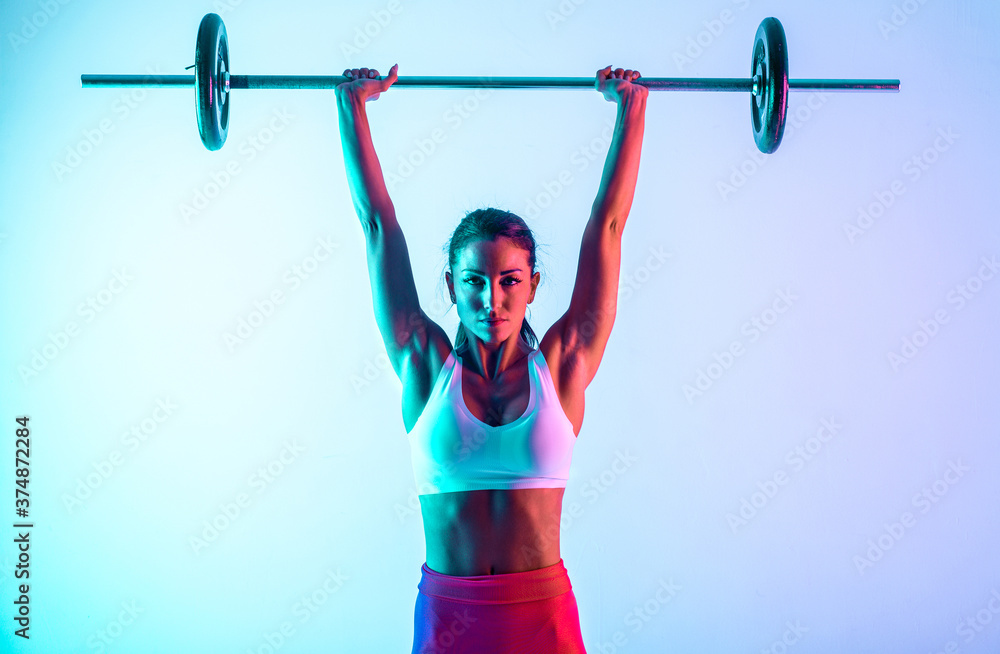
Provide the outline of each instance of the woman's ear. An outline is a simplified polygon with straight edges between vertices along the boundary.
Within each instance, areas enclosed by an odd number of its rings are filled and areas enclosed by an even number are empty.
[[[448,287],[450,298],[453,304],[457,303],[455,294],[454,289],[454,285],[452,276],[450,270],[445,272],[446,283]]]
[[[527,301],[529,304],[533,301],[536,289],[540,281],[540,272],[535,272],[531,278],[530,285],[531,283],[529,297]]]

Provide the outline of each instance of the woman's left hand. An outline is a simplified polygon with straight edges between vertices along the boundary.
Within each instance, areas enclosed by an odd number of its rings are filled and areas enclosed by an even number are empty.
[[[631,83],[640,77],[639,71],[635,70],[618,68],[613,70],[610,65],[598,71],[596,75],[595,88],[603,94],[606,100],[613,102],[618,102],[634,98],[646,98],[649,90],[644,86]]]

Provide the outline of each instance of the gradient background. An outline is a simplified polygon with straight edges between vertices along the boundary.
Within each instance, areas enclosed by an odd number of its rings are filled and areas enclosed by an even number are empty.
[[[617,322],[588,401],[564,502],[562,550],[578,602],[589,652],[1000,652],[998,338],[1000,277],[983,263],[1000,258],[996,184],[999,9],[997,3],[935,0],[820,2],[408,2],[2,2],[0,83],[3,421],[2,649],[20,652],[409,652],[424,540],[400,404],[401,392],[374,322],[363,241],[346,184],[333,91],[234,91],[228,143],[213,153],[199,143],[191,89],[81,89],[81,73],[185,74],[201,16],[220,12],[229,30],[232,70],[244,74],[339,74],[347,67],[400,65],[399,74],[589,76],[608,63],[655,76],[747,77],[754,34],[763,17],[777,15],[787,32],[791,77],[897,77],[900,94],[792,94],[784,142],[773,156],[754,148],[746,94],[650,93],[639,181],[624,237]],[[599,185],[616,110],[595,91],[494,91],[394,89],[367,106],[375,145],[406,237],[423,308],[453,336],[458,318],[446,302],[444,246],[463,214],[482,205],[518,212],[537,233],[542,281],[528,318],[539,337],[568,306],[585,222]],[[31,641],[14,638],[14,417],[31,418]],[[255,326],[231,347],[242,320]]]

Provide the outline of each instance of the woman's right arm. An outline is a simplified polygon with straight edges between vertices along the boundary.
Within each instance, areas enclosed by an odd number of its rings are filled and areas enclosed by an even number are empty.
[[[359,78],[336,87],[339,124],[346,172],[354,206],[366,238],[367,261],[376,321],[390,360],[397,375],[404,382],[412,380],[420,386],[428,345],[448,338],[441,328],[427,317],[420,307],[405,239],[397,221],[373,144],[365,108],[365,102],[375,99],[396,80],[396,65],[385,80],[367,79],[378,75],[377,71],[365,69],[344,72]]]
[[[365,103],[378,98],[380,93],[388,89],[396,79],[396,66],[394,65],[385,80],[368,79],[378,75],[377,70],[364,68],[344,71],[344,75],[350,77],[361,75],[352,81],[338,85],[335,90],[338,110],[339,124],[345,167],[355,210],[365,229],[382,220],[395,221],[393,206],[389,197],[379,162],[372,141],[368,120],[365,109]]]

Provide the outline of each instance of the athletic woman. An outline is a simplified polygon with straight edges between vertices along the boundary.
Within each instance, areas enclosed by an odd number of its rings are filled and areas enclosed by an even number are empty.
[[[606,67],[596,73],[595,88],[618,106],[617,119],[598,194],[583,234],[576,279],[568,310],[548,329],[540,343],[524,317],[541,277],[535,270],[535,240],[520,217],[499,209],[474,210],[464,218],[451,236],[446,283],[460,320],[454,348],[446,332],[423,312],[418,300],[407,248],[372,142],[365,106],[397,80],[396,64],[384,80],[374,68],[344,70],[349,80],[336,88],[340,133],[352,200],[364,232],[375,316],[392,366],[402,383],[402,413],[410,444],[425,533],[426,553],[415,606],[413,653],[585,652],[576,601],[558,546],[561,509],[574,444],[584,417],[584,391],[598,370],[615,318],[623,228],[631,207],[639,165],[647,88],[633,83],[640,72]]]

